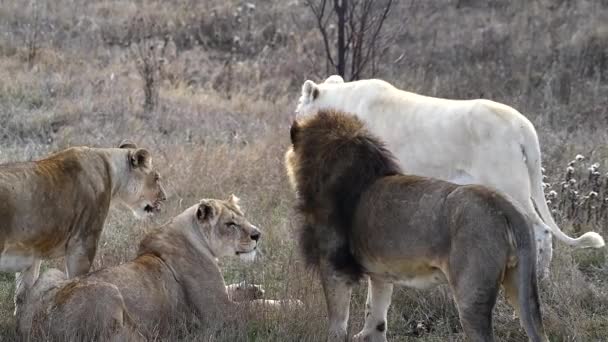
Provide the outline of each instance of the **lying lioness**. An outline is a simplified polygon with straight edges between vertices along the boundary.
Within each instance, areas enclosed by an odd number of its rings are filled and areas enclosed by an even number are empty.
[[[27,336],[44,334],[59,339],[78,337],[92,338],[117,339],[127,336],[132,339],[140,333],[149,338],[167,330],[167,325],[178,318],[193,312],[203,320],[229,321],[238,314],[240,306],[229,297],[238,297],[243,301],[243,286],[237,284],[226,287],[216,259],[220,257],[238,255],[245,259],[253,259],[261,234],[260,230],[247,221],[237,203],[238,199],[233,196],[228,200],[204,199],[174,218],[165,225],[152,231],[141,242],[137,256],[134,260],[118,266],[104,269],[72,280],[63,280],[56,274],[43,274],[38,282],[28,292],[25,303],[17,307],[18,329],[21,335]],[[264,308],[299,302],[258,300],[251,303]],[[260,287],[254,286],[250,293],[255,299],[261,292]]]
[[[88,272],[95,256],[99,239],[111,204],[116,203],[125,204],[138,218],[159,212],[161,203],[166,197],[159,175],[152,167],[152,159],[148,150],[136,147],[133,143],[125,141],[116,148],[100,148],[74,147],[56,153],[42,160],[0,165],[0,272],[23,272],[17,276],[17,283],[26,282],[21,288],[29,288],[37,279],[41,260],[65,256],[65,265],[68,278]],[[18,290],[15,295],[15,302],[22,299]]]
[[[338,112],[322,112],[293,123],[291,130],[292,145],[286,155],[287,170],[298,197],[298,208],[303,219],[300,241],[309,263],[320,271],[329,314],[329,341],[344,341],[347,336],[350,296],[353,283],[363,275],[369,278],[365,325],[355,337],[356,341],[386,341],[387,315],[394,284],[422,288],[444,283],[451,287],[464,331],[471,341],[493,342],[492,313],[500,285],[504,286],[508,300],[518,312],[523,327],[531,340],[536,342],[547,341],[542,322],[535,269],[535,245],[530,221],[516,205],[495,191],[478,185],[462,186],[440,180],[402,174],[393,156],[356,116]]]

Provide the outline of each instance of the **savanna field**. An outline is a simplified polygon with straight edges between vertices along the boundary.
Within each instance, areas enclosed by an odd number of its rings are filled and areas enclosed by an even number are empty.
[[[297,249],[294,198],[284,171],[283,156],[289,144],[289,128],[302,84],[307,78],[319,83],[336,71],[328,66],[322,38],[306,1],[162,0],[137,1],[87,0],[30,1],[0,0],[0,162],[32,160],[71,146],[113,147],[126,138],[151,151],[154,164],[162,174],[169,197],[161,214],[147,221],[137,221],[122,207],[111,209],[93,268],[116,265],[132,258],[145,231],[162,224],[202,198],[224,198],[236,193],[249,220],[263,230],[260,259],[248,265],[236,259],[221,261],[227,284],[244,280],[265,286],[267,298],[298,298],[306,307],[212,334],[190,323],[175,327],[171,341],[323,341],[327,330],[325,302],[317,276],[306,269]],[[403,0],[394,2],[376,42],[374,62],[359,76],[383,78],[399,88],[427,95],[457,99],[488,98],[515,107],[532,121],[539,135],[547,186],[545,191],[558,224],[571,236],[592,230],[608,238],[608,0],[491,0]],[[573,250],[555,240],[550,279],[540,284],[544,325],[551,341],[608,341],[608,263],[605,250]],[[392,341],[465,341],[448,287],[442,286],[430,291],[396,288],[389,313],[388,338]],[[0,273],[0,341],[16,340],[13,312],[14,274]],[[499,341],[528,341],[501,294],[494,316],[495,335]],[[363,324],[366,283],[355,289],[351,306],[350,333],[358,332]],[[63,259],[43,263],[43,269],[63,266]]]

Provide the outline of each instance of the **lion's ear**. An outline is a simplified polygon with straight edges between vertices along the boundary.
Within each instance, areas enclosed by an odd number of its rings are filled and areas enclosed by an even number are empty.
[[[331,75],[323,82],[326,84],[335,84],[344,83],[344,79],[339,75]]]
[[[238,207],[239,201],[240,203],[240,198],[233,194],[231,194],[228,200],[233,205]]]
[[[131,154],[130,159],[131,166],[134,168],[141,168],[139,167],[147,168],[151,168],[151,164],[152,162],[150,154],[148,150],[141,148],[140,148]]]
[[[292,145],[294,145],[295,146],[297,141],[297,137],[300,130],[300,126],[297,120],[294,120],[292,123],[290,130],[290,137]]]
[[[319,96],[320,92],[320,91],[316,83],[310,80],[306,80],[303,85],[302,88],[302,97],[301,97],[304,102],[305,103],[309,103],[313,101]]]
[[[127,139],[126,139],[122,141],[121,142],[118,147],[118,148],[131,149],[137,149],[137,147],[135,143]]]
[[[215,209],[209,202],[205,201],[204,201],[200,203],[196,213],[197,218],[200,222],[211,221],[215,216]]]

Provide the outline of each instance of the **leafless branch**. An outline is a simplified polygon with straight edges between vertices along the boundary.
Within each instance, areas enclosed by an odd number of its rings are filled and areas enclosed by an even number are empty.
[[[387,18],[391,8],[392,4],[392,0],[388,0],[385,6],[381,15],[377,21],[376,28],[371,37],[365,56],[361,62],[361,64],[357,71],[353,76],[354,79],[358,79],[362,70],[366,67],[370,60],[373,52],[375,48],[375,42],[377,42],[378,37],[382,29],[383,25]]]
[[[378,1],[370,0],[333,0],[333,6],[329,6],[327,0],[305,0],[306,5],[315,16],[317,28],[321,35],[328,63],[331,67],[335,68],[336,73],[349,80],[359,79],[371,62],[373,74],[376,69],[376,59],[382,54],[375,51],[378,47],[381,32],[394,0],[387,0],[383,6],[377,6]],[[331,42],[333,35],[329,30],[331,20],[335,21],[336,39],[335,44]],[[348,71],[349,75],[345,75]]]
[[[331,50],[328,37],[327,28],[327,21],[324,22],[325,11],[326,9],[327,0],[321,0],[319,6],[314,6],[314,1],[310,0],[306,0],[305,3],[311,10],[317,21],[317,27],[322,37],[325,49],[327,59],[333,67],[336,67],[336,64],[333,59],[331,54]]]

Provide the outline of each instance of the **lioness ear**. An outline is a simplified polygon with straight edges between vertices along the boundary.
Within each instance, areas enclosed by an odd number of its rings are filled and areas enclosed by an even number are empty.
[[[135,143],[127,139],[126,139],[122,141],[121,142],[118,147],[118,148],[131,149],[136,149],[137,147]]]
[[[297,136],[300,130],[300,128],[299,124],[297,120],[294,120],[292,123],[290,130],[290,137],[292,145],[294,145],[295,147],[297,140]]]
[[[324,82],[324,83],[329,84],[335,84],[344,83],[344,79],[339,75],[330,75]]]
[[[150,154],[147,149],[140,148],[131,154],[130,159],[131,164],[133,168],[137,168],[142,167],[147,168],[151,168],[151,158]]]
[[[238,207],[239,201],[240,203],[240,198],[233,194],[231,194],[228,200],[230,203]]]
[[[206,202],[201,202],[197,210],[196,215],[198,220],[202,222],[208,221],[212,219],[215,215],[215,210],[214,208],[210,203]]]
[[[317,85],[317,84],[310,80],[306,80],[303,85],[302,88],[302,98],[307,102],[311,102],[315,100],[319,95],[320,91]]]

